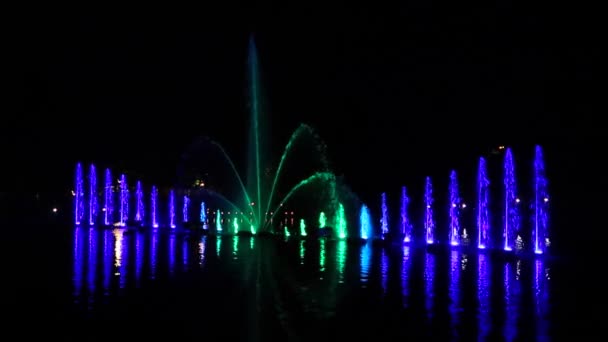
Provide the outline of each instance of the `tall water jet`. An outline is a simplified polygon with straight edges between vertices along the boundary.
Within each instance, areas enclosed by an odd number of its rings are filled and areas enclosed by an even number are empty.
[[[542,147],[538,145],[535,148],[534,173],[534,183],[533,226],[533,234],[534,252],[537,254],[543,254],[550,243],[548,232],[548,225],[549,197],[547,187],[547,180],[545,174],[545,168]]]
[[[449,217],[450,221],[449,228],[449,236],[450,244],[455,246],[460,244],[460,234],[459,211],[459,207],[460,201],[456,171],[452,170],[450,174],[450,179],[449,188],[450,198]]]
[[[207,218],[206,207],[205,202],[201,202],[200,211],[200,221],[202,225],[203,229],[205,229],[205,231],[208,227],[207,222]]]
[[[347,224],[344,207],[342,203],[339,203],[338,208],[336,215],[336,221],[335,225],[337,230],[338,236],[338,238],[343,239],[347,238]]]
[[[122,174],[120,180],[120,226],[125,227],[128,219],[129,209],[129,193],[128,186],[125,174]]]
[[[372,230],[371,217],[369,209],[366,205],[362,205],[360,211],[359,219],[360,223],[360,235],[361,239],[367,240],[368,239],[372,236]]]
[[[93,226],[96,222],[98,208],[97,191],[97,178],[95,166],[91,163],[89,170],[89,225]]]
[[[263,201],[262,194],[262,168],[267,167],[264,159],[265,155],[262,155],[262,150],[266,148],[266,144],[262,141],[262,137],[267,137],[266,133],[261,131],[262,127],[260,123],[263,119],[262,116],[265,114],[262,109],[261,97],[261,85],[259,71],[257,51],[253,37],[252,35],[249,40],[249,54],[248,65],[249,87],[249,94],[251,121],[250,143],[249,145],[252,149],[249,155],[250,160],[248,164],[249,166],[247,184],[249,194],[253,194],[253,203],[247,203],[251,205],[255,208],[251,208],[255,214],[255,225],[260,227],[260,221],[263,217],[262,206]]]
[[[503,249],[509,251],[513,249],[516,239],[516,235],[519,230],[519,213],[518,204],[520,200],[517,196],[516,182],[513,158],[511,148],[507,148],[504,161],[504,219],[503,242]]]
[[[113,198],[112,181],[112,177],[110,169],[106,169],[105,172],[104,200],[105,201],[104,206],[105,211],[104,212],[104,223],[106,226],[113,224]]]
[[[183,215],[182,220],[184,223],[189,221],[189,214],[188,216],[190,200],[188,196],[186,195],[184,195],[183,200],[182,217]]]
[[[143,189],[141,181],[137,181],[136,186],[136,208],[135,221],[140,222],[144,221],[144,196]]]
[[[477,221],[478,243],[478,248],[483,249],[489,246],[489,211],[488,207],[489,189],[490,183],[487,174],[486,162],[484,158],[480,156],[479,162],[477,182]]]
[[[221,213],[219,209],[217,209],[216,212],[216,232],[218,233],[222,231],[222,226],[221,219],[222,221],[221,214]]]
[[[75,224],[79,225],[84,215],[84,192],[83,175],[82,164],[77,162],[76,168],[75,183],[74,202],[74,206]]]
[[[381,222],[380,220],[381,226],[381,238],[384,239],[386,234],[388,234],[389,230],[388,225],[388,210],[386,201],[386,193],[382,193],[381,196]]]
[[[426,178],[424,198],[425,210],[424,229],[425,227],[425,236],[427,244],[432,244],[434,241],[434,233],[435,225],[432,206],[434,201],[433,197],[432,186],[431,178],[427,176]]]
[[[408,208],[410,199],[407,194],[406,186],[403,186],[401,194],[401,205],[400,209],[401,219],[401,233],[403,236],[404,242],[412,242],[412,226],[408,214]]]
[[[304,219],[300,219],[300,225],[299,223],[300,230],[300,234],[302,237],[307,236],[305,220]]]
[[[152,226],[153,228],[157,228],[159,227],[158,218],[158,210],[157,206],[158,202],[158,190],[156,186],[152,186],[151,193],[151,209],[150,207],[151,213],[151,218]]]
[[[321,212],[319,216],[319,228],[325,228],[327,225],[327,220],[326,216],[324,212]]]
[[[175,197],[174,190],[170,190],[169,195],[169,224],[170,228],[174,228],[176,227],[175,222]]]

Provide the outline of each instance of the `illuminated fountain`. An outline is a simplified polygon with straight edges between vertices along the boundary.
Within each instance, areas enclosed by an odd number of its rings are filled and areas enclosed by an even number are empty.
[[[126,223],[128,219],[129,209],[129,193],[128,186],[125,174],[122,174],[120,180],[120,213],[119,211],[120,217],[120,226],[122,227],[126,226]]]
[[[320,226],[316,228],[328,228],[339,238],[347,238],[346,209],[338,197],[341,194],[336,177],[330,172],[326,158],[325,147],[314,130],[310,126],[302,124],[293,132],[276,164],[270,158],[270,145],[268,140],[272,135],[267,132],[266,112],[264,107],[259,64],[254,40],[250,38],[248,63],[249,89],[250,132],[248,144],[249,148],[246,177],[242,177],[229,155],[219,143],[206,138],[198,140],[184,153],[180,167],[180,184],[192,191],[200,193],[200,198],[209,201],[219,201],[218,206],[229,211],[243,212],[243,224],[239,225],[239,233],[261,233],[270,234],[283,232],[284,221],[276,217],[279,213],[284,214],[286,207],[294,203],[288,201],[303,201],[302,196],[314,197],[322,192],[324,197],[311,199],[306,203],[315,203],[319,211],[324,211],[328,214],[327,222],[332,222],[332,226]],[[222,194],[216,193],[204,186],[192,187],[200,179],[199,174],[208,174],[210,168],[217,168],[217,173],[226,173],[231,176],[221,178],[220,182],[224,181],[229,184],[213,184],[222,190]],[[293,156],[297,155],[300,161],[303,153],[310,158],[310,163],[306,163],[304,168],[295,166],[292,162]],[[219,160],[197,160],[201,156],[208,159],[217,158]],[[221,171],[219,165],[226,166]]]
[[[425,211],[424,216],[424,224],[426,243],[429,244],[433,244],[434,240],[434,233],[435,225],[432,206],[433,204],[433,194],[431,178],[430,177],[426,177],[424,200]]]
[[[137,181],[136,186],[136,208],[135,221],[140,222],[144,221],[144,196],[143,189],[141,181]]]
[[[459,217],[460,201],[456,171],[452,170],[450,174],[449,193],[450,198],[449,209],[449,221],[450,219],[449,228],[449,240],[451,245],[455,246],[460,244],[460,226]]]
[[[549,199],[547,187],[547,180],[545,174],[545,170],[543,154],[541,146],[535,146],[534,173],[534,192],[533,215],[533,238],[534,252],[537,254],[543,254],[550,243],[548,231],[548,211]]]
[[[489,247],[489,229],[490,231],[488,202],[489,194],[489,180],[487,176],[486,160],[482,156],[479,160],[477,183],[477,222],[478,238],[477,240],[478,248],[483,249]]]
[[[189,215],[188,215],[190,200],[188,196],[184,195],[183,198],[182,218],[182,220],[184,223],[189,222]]]
[[[200,221],[202,225],[204,230],[206,230],[208,229],[207,220],[207,216],[205,202],[201,202],[200,211]]]
[[[401,233],[403,236],[403,241],[407,243],[412,242],[412,230],[413,228],[408,215],[408,207],[410,199],[407,194],[406,186],[403,186],[401,193],[401,205],[400,209],[401,221]]]
[[[369,209],[366,205],[362,205],[360,211],[360,238],[366,240],[372,237],[372,229],[371,218]]]
[[[176,228],[175,219],[175,197],[174,190],[170,190],[169,195],[169,224],[170,228]]]
[[[113,224],[113,198],[112,181],[112,177],[110,169],[106,169],[105,172],[104,198],[104,224],[107,226]]]
[[[504,219],[503,242],[503,249],[506,251],[510,251],[514,248],[519,228],[519,212],[518,205],[520,201],[516,194],[517,189],[516,184],[514,165],[512,153],[510,148],[507,147],[504,162]]]
[[[381,239],[384,239],[386,235],[387,235],[389,231],[388,225],[388,210],[386,201],[386,193],[382,193],[381,196],[381,222],[380,220],[381,228]]]
[[[95,166],[91,163],[89,170],[89,225],[91,226],[95,225],[97,216],[98,205],[97,198],[97,178]]]
[[[81,163],[77,163],[76,168],[75,184],[74,199],[74,221],[76,225],[80,224],[82,219],[84,216],[84,185],[82,165]]]
[[[159,227],[158,218],[158,210],[157,206],[158,202],[158,190],[156,186],[152,186],[151,193],[151,203],[150,207],[151,223],[153,228],[157,228]]]

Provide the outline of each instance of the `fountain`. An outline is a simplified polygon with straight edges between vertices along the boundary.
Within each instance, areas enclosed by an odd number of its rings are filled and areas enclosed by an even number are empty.
[[[98,207],[97,200],[97,178],[95,166],[91,163],[89,170],[89,225],[91,226],[95,225],[97,214]]]
[[[129,193],[128,186],[125,174],[122,174],[120,180],[120,226],[122,227],[126,226],[126,223],[128,219],[129,207]]]
[[[545,174],[545,170],[543,154],[541,146],[535,146],[534,173],[534,187],[533,220],[533,236],[534,252],[537,254],[543,254],[550,243],[548,232],[548,212],[549,198],[547,188],[547,180]]]
[[[360,220],[360,235],[361,239],[366,240],[367,240],[372,237],[372,229],[371,218],[369,209],[366,205],[362,205],[360,211],[360,216],[359,214]]]
[[[144,219],[144,196],[143,189],[141,181],[137,181],[136,186],[136,208],[135,221],[139,222],[141,223]]]
[[[201,202],[200,211],[200,221],[204,230],[207,230],[208,227],[207,222],[207,216],[205,202]]]
[[[408,214],[408,207],[410,199],[407,194],[406,186],[403,186],[401,193],[401,205],[400,209],[401,219],[401,231],[403,238],[403,242],[408,243],[412,241],[412,226],[409,219]]]
[[[459,210],[460,200],[458,186],[456,170],[452,170],[450,174],[449,193],[450,197],[449,210],[449,218],[450,222],[449,227],[449,240],[451,245],[455,246],[460,244],[460,233]]]
[[[516,185],[514,165],[512,153],[510,148],[507,147],[504,162],[504,219],[503,242],[503,249],[506,251],[511,251],[514,247],[517,238],[516,235],[519,231],[519,212],[518,205],[520,201],[516,194]]]
[[[79,225],[84,215],[84,192],[83,175],[82,164],[77,162],[76,170],[74,200],[74,206],[75,224]]]
[[[477,182],[477,219],[478,241],[478,248],[483,249],[489,247],[489,211],[488,207],[489,189],[489,181],[487,175],[486,162],[484,158],[480,156],[479,162]]]
[[[189,198],[187,195],[184,195],[183,198],[182,218],[182,220],[185,224],[186,223],[189,221],[189,217],[188,215],[190,199]]]
[[[386,200],[386,193],[382,193],[381,196],[381,222],[380,220],[381,226],[381,239],[384,239],[386,235],[387,235],[389,231],[388,224],[388,212]]]
[[[222,232],[222,226],[221,219],[222,221],[221,214],[221,213],[219,209],[217,209],[216,214],[216,233],[218,233]]]
[[[107,227],[113,223],[113,196],[112,181],[112,177],[110,169],[106,169],[105,172],[104,201],[105,199],[104,208],[104,223]]]
[[[175,219],[175,197],[174,190],[170,190],[169,195],[169,224],[170,228],[176,228]]]
[[[303,237],[307,236],[306,230],[306,226],[305,221],[304,219],[300,219],[300,225],[299,223],[300,231],[300,235]]]
[[[156,186],[152,186],[151,193],[151,219],[152,227],[154,228],[159,228],[157,207],[158,199],[158,190]]]
[[[424,197],[425,212],[424,217],[424,226],[427,244],[433,244],[434,240],[434,233],[435,225],[432,207],[433,203],[433,199],[432,184],[430,176],[426,178]]]

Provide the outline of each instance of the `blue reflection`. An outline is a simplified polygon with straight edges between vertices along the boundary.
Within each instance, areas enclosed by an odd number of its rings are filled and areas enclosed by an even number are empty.
[[[535,305],[536,327],[536,332],[537,340],[549,340],[549,316],[548,318],[550,307],[549,295],[550,273],[550,268],[545,268],[543,260],[537,258],[534,265],[534,293]]]
[[[115,264],[117,268],[117,274],[119,277],[119,286],[121,289],[126,287],[127,283],[128,264],[129,252],[128,243],[129,239],[128,235],[125,235],[123,229],[118,229],[118,228],[114,230],[115,242]]]
[[[520,310],[520,303],[521,295],[520,282],[517,276],[517,269],[513,270],[513,263],[506,262],[503,269],[504,273],[504,286],[505,312],[506,316],[503,334],[507,342],[508,341],[513,341],[517,336],[518,326],[517,328],[517,323]]]
[[[89,230],[88,244],[89,242],[88,267],[88,274],[87,278],[89,295],[89,303],[92,303],[94,300],[94,295],[96,291],[96,287],[97,259],[97,236],[96,232],[92,227]]]
[[[403,254],[401,270],[401,280],[402,296],[403,306],[408,308],[409,302],[410,293],[409,284],[409,280],[411,264],[410,253],[410,247],[411,246],[407,245],[403,247]]]
[[[460,325],[462,308],[461,295],[460,281],[462,264],[461,263],[459,252],[452,249],[450,259],[450,273],[449,294],[450,302],[449,309],[451,320],[450,318],[451,327],[453,335],[457,335],[456,330]]]
[[[381,269],[381,282],[384,296],[385,295],[387,294],[388,284],[388,257],[384,248],[381,251],[380,267]]]
[[[157,230],[155,229],[156,230],[152,230],[151,236],[150,257],[150,275],[151,279],[155,279],[157,271],[158,256],[159,234]]]
[[[199,264],[201,267],[204,266],[205,262],[206,254],[205,256],[207,241],[207,236],[203,235],[205,236],[202,236],[200,242],[199,240],[198,249]]]
[[[144,242],[145,237],[143,233],[140,232],[136,233],[135,248],[135,258],[136,256],[135,265],[135,278],[138,288],[141,284],[142,273],[144,261]]]
[[[105,230],[103,234],[103,285],[104,295],[109,295],[110,291],[110,287],[112,278],[112,274],[114,254],[113,247],[114,243],[113,238],[113,232],[110,230]]]
[[[171,233],[170,235],[169,233],[169,249],[168,254],[169,262],[168,266],[169,270],[169,274],[171,274],[172,275],[175,271],[175,263],[176,243],[176,239],[175,234]]]
[[[435,269],[435,256],[432,254],[427,252],[425,258],[425,268],[424,272],[425,288],[425,307],[427,312],[427,316],[430,320],[432,317],[432,311],[434,303],[434,298],[435,294],[434,291]]]
[[[480,253],[478,256],[478,276],[477,280],[478,300],[479,304],[478,309],[478,322],[479,324],[478,341],[486,341],[491,328],[490,311],[490,287],[491,283],[490,278],[490,264],[488,258],[489,258],[486,254]]]
[[[182,242],[182,264],[184,268],[184,272],[188,270],[189,260],[189,243],[188,239],[184,238]]]
[[[73,244],[74,248],[73,255],[73,294],[76,299],[81,294],[83,286],[84,260],[84,243],[83,228],[77,226],[74,230]]]
[[[360,280],[363,288],[367,287],[366,284],[369,279],[370,268],[371,262],[371,250],[370,243],[366,242],[363,246],[360,253],[360,263],[361,267],[360,276]]]

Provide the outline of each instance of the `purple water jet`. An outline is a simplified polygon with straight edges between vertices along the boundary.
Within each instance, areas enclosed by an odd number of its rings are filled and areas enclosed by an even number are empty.
[[[79,225],[84,215],[84,203],[83,172],[81,163],[77,163],[76,168],[75,182],[74,201],[74,214],[75,224]]]
[[[430,177],[426,177],[425,190],[424,196],[425,210],[425,217],[424,224],[426,240],[427,244],[432,244],[434,241],[434,232],[435,224],[434,220],[432,207],[433,203],[432,182]]]
[[[381,196],[381,238],[384,239],[386,234],[388,234],[389,230],[388,225],[388,211],[387,204],[386,193],[382,193]]]
[[[157,213],[158,194],[158,190],[156,186],[152,186],[151,193],[151,220],[153,228],[159,228]]]
[[[106,169],[105,172],[104,198],[105,201],[104,206],[104,223],[106,226],[113,224],[113,202],[112,177],[110,169]]]
[[[189,220],[189,214],[188,216],[190,200],[188,196],[184,195],[183,200],[183,208],[182,213],[183,217],[182,219],[184,223],[188,222]]]
[[[136,186],[136,208],[135,221],[139,222],[141,223],[144,219],[144,196],[143,189],[141,181],[137,181]]]
[[[129,193],[128,186],[125,174],[122,174],[120,180],[120,226],[122,227],[126,226],[126,223],[128,219],[129,209],[129,203],[128,199]]]
[[[459,218],[460,200],[458,188],[457,175],[455,170],[452,170],[450,174],[449,192],[450,196],[449,213],[450,224],[449,225],[449,236],[450,244],[455,246],[460,244],[460,225]]]
[[[520,201],[516,194],[516,183],[514,165],[512,153],[510,148],[507,147],[504,162],[504,225],[503,238],[504,242],[503,249],[509,251],[513,249],[517,238],[516,236],[519,230],[519,213],[518,204]]]
[[[98,207],[97,194],[97,178],[95,166],[91,163],[89,170],[89,225],[91,226],[95,225],[96,220],[97,216]]]
[[[483,249],[489,247],[489,211],[488,207],[489,187],[490,182],[487,176],[486,160],[482,156],[479,160],[477,183],[477,219],[478,241],[478,248]]]
[[[410,199],[409,199],[405,185],[404,187],[403,185],[401,193],[401,205],[400,209],[401,219],[401,232],[403,236],[404,242],[412,242],[412,226],[408,214],[408,208]]]
[[[169,197],[169,224],[171,228],[175,228],[176,227],[175,222],[175,197],[174,190],[170,190]]]
[[[548,225],[549,197],[547,189],[547,180],[545,174],[545,168],[542,147],[537,145],[535,148],[534,171],[534,192],[533,215],[533,233],[534,252],[537,254],[543,254],[550,242],[548,234]]]

